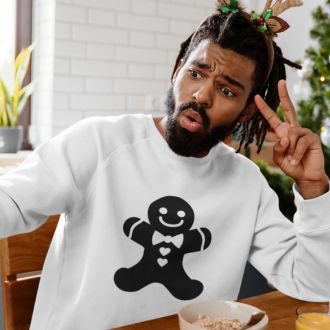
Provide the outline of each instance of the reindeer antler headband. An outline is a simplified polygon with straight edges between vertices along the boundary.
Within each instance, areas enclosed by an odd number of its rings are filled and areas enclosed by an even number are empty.
[[[250,13],[245,12],[239,5],[238,0],[218,0],[219,4],[218,10],[224,13],[230,13],[234,14],[238,13],[247,18],[261,32],[268,50],[268,71],[265,77],[265,82],[267,81],[273,66],[275,53],[272,40],[279,33],[283,32],[289,28],[289,24],[278,16],[289,8],[296,7],[303,5],[303,0],[267,0],[264,9],[260,15],[253,11]],[[294,67],[301,69],[301,66],[283,58],[284,62]]]
[[[224,13],[236,13],[241,12],[244,16],[248,16],[253,23],[254,21],[260,31],[260,32],[267,33],[273,37],[278,33],[282,32],[288,29],[289,27],[288,23],[282,19],[277,17],[282,13],[288,9],[293,7],[297,7],[303,5],[303,0],[277,0],[273,3],[274,0],[267,0],[264,8],[261,15],[259,15],[253,11],[249,14],[241,9],[238,3],[238,0],[230,0],[230,3],[226,0],[219,0],[219,10]]]

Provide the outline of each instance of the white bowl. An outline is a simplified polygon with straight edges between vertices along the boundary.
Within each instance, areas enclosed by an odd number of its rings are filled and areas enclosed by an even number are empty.
[[[192,330],[205,329],[199,326],[192,324],[197,320],[199,315],[202,314],[207,316],[211,318],[217,318],[221,317],[229,320],[238,319],[242,323],[246,323],[250,318],[251,314],[261,311],[259,309],[253,306],[245,304],[232,301],[222,300],[215,300],[209,301],[195,302],[185,306],[178,312],[179,320],[180,330]],[[251,330],[262,330],[267,329],[268,319],[266,314],[258,323],[248,328]]]

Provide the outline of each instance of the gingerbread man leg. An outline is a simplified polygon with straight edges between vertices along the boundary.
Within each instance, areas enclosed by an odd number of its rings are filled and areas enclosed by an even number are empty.
[[[188,300],[193,299],[200,295],[202,293],[203,289],[203,285],[200,281],[191,279],[184,273],[180,272],[177,276],[173,276],[171,281],[167,281],[162,283],[169,291],[175,298],[182,300]]]
[[[114,281],[118,288],[125,291],[132,292],[138,291],[149,284],[153,282],[153,280],[149,279],[146,273],[146,268],[139,263],[134,266],[130,268],[122,268],[117,271],[114,276]]]

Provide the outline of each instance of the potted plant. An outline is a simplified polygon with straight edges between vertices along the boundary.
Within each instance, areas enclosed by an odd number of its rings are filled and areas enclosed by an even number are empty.
[[[21,148],[23,137],[23,127],[18,125],[19,118],[25,107],[27,101],[33,91],[34,83],[32,82],[27,85],[23,86],[24,79],[30,65],[31,55],[34,45],[30,45],[19,53],[16,58],[14,63],[13,86],[9,87],[0,76],[0,153],[15,153]]]

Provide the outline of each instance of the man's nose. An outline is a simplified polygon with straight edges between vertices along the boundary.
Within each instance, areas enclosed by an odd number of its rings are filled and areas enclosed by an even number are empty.
[[[212,87],[208,85],[203,85],[205,86],[200,86],[193,94],[193,100],[199,104],[207,108],[211,107],[212,106],[213,98],[213,92]]]

